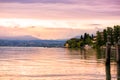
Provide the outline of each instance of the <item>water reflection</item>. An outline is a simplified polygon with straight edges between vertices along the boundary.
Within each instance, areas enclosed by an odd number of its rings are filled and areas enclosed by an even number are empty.
[[[97,64],[98,62],[103,63],[106,65],[104,65],[105,68],[106,80],[114,80],[112,79],[116,80],[114,79],[119,80],[120,80],[120,64],[116,64],[118,65],[116,67],[115,58],[116,56],[114,55],[116,55],[114,50],[112,50],[111,55],[111,65],[109,62],[109,64],[105,64],[105,62],[104,63],[105,59],[105,49],[95,49],[97,50],[93,49],[89,50],[80,49],[74,50],[76,49],[69,49],[68,53],[73,56],[71,56],[73,59],[74,56],[73,55],[79,56],[79,58],[88,61],[86,60],[90,60],[91,62],[89,63],[93,63],[92,62],[91,60],[97,60]],[[116,73],[117,71],[117,75]]]
[[[113,66],[109,65],[110,66],[105,66],[104,63],[104,56],[103,51],[97,51],[93,49],[88,50],[80,49],[75,49],[57,48],[23,48],[25,47],[17,48],[2,48],[1,46],[0,51],[0,80],[106,80],[104,79],[109,80],[114,78],[109,74],[111,74],[115,75],[114,70],[110,72],[110,68],[113,69]],[[119,72],[118,70],[118,77],[119,79],[119,75],[120,69],[118,65]]]
[[[105,49],[101,49],[97,48],[96,50],[97,54],[96,57],[97,55],[97,59],[101,59],[105,58]]]
[[[83,48],[80,49],[81,53],[82,57],[83,55],[83,59],[86,59],[86,50]]]
[[[75,59],[76,58],[77,59],[88,60],[92,60],[90,59],[94,60],[97,60],[96,54],[98,53],[93,49],[88,50],[82,49],[67,49],[67,55],[71,56],[69,57]],[[102,57],[101,59],[103,59]]]

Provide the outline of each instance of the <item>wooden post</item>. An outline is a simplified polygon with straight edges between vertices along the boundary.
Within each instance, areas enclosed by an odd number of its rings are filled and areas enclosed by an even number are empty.
[[[119,36],[118,41],[116,48],[116,60],[119,64],[120,60],[120,38]]]
[[[110,60],[111,48],[110,36],[108,34],[107,38],[106,49],[106,57],[105,55],[106,59],[106,65],[109,65],[110,64]]]
[[[110,65],[110,64],[106,65],[105,64],[106,74],[106,80],[111,80],[111,73],[110,68],[111,70]]]
[[[117,80],[120,80],[120,64],[118,62],[117,65]]]
[[[120,37],[118,37],[118,42],[116,48],[116,54],[117,66],[117,80],[120,80]]]

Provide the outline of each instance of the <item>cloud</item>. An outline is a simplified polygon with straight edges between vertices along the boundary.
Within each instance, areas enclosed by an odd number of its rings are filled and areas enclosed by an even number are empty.
[[[98,5],[105,4],[109,5],[112,4],[119,5],[120,1],[118,0],[0,0],[1,3],[61,3],[70,4],[74,4],[87,5],[93,5],[91,6]],[[109,3],[110,4],[108,4],[108,3]]]
[[[95,34],[95,32],[92,32],[94,31],[92,30],[97,31],[94,29],[86,29],[88,30],[84,29],[78,29],[64,28],[48,28],[34,27],[35,28],[29,27],[24,28],[14,27],[1,27],[0,25],[0,37],[3,37],[3,34],[5,38],[5,36],[9,37],[12,36],[10,37],[19,36],[26,36],[27,35],[35,37],[42,39],[67,39],[72,38],[76,36],[79,36],[86,32],[91,34],[94,33]]]
[[[88,26],[102,26],[102,24],[88,24]]]
[[[120,21],[120,0],[0,0],[0,18],[21,19],[33,19],[31,20],[38,19],[38,20],[38,21],[30,21],[24,20],[26,21],[21,20],[13,24],[5,22],[5,26],[7,24],[9,24],[13,26],[23,26],[23,22],[24,22],[24,26],[26,26],[26,24],[34,27],[22,29],[17,28],[13,30],[12,28],[8,29],[4,29],[1,33],[3,34],[1,35],[13,34],[12,31],[17,34],[21,35],[26,34],[33,35],[42,38],[64,38],[68,38],[81,34],[85,32],[89,32],[92,33],[92,31],[97,31],[95,30],[103,29],[103,27],[108,26],[119,25]],[[55,27],[53,30],[53,28],[48,29],[38,28],[34,26],[36,26],[35,24],[36,22],[39,23],[43,23],[46,25],[37,25],[37,26],[54,27]],[[4,30],[8,31],[10,33],[4,33]],[[45,20],[49,20],[48,22],[44,22],[44,19]],[[0,24],[3,24],[2,19],[1,20]],[[69,29],[61,29],[67,27]],[[42,20],[43,20],[43,22],[39,21],[39,20]],[[104,26],[102,27],[100,29],[100,26]],[[54,29],[57,28],[60,28],[58,29]],[[75,29],[70,29],[73,28]]]
[[[0,0],[0,2],[5,3],[65,3],[70,4],[68,3],[73,3],[73,1],[71,0]]]
[[[11,27],[6,27],[0,26],[0,36],[16,36],[27,35],[29,34],[25,32],[24,29],[17,27],[13,28]]]
[[[0,17],[19,18],[31,18],[48,19],[92,19],[105,19],[110,18],[119,19],[120,17],[120,6],[117,4],[120,4],[120,1],[118,0],[0,0],[0,8],[1,14],[0,12]],[[24,3],[26,4],[23,4]]]

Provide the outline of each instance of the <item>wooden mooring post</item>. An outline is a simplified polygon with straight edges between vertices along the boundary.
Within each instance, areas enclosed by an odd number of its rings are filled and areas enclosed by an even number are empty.
[[[111,80],[111,68],[110,64],[109,64],[105,66],[106,74],[106,80]]]
[[[110,36],[108,35],[107,39],[106,48],[106,56],[105,54],[106,61],[105,59],[106,65],[108,65],[110,64],[110,60],[111,48]]]
[[[117,65],[117,80],[120,80],[120,64],[118,62]]]
[[[120,36],[118,39],[118,42],[116,46],[116,60],[120,65],[119,61],[120,63]]]

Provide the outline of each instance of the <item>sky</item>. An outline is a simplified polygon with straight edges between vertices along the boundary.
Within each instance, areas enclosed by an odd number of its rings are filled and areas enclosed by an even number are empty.
[[[0,0],[0,37],[7,36],[21,36],[28,35],[42,39],[67,39],[84,34],[86,32],[91,34],[95,34],[98,30],[100,31],[105,28],[108,27],[112,27],[115,25],[120,25],[120,0]]]

